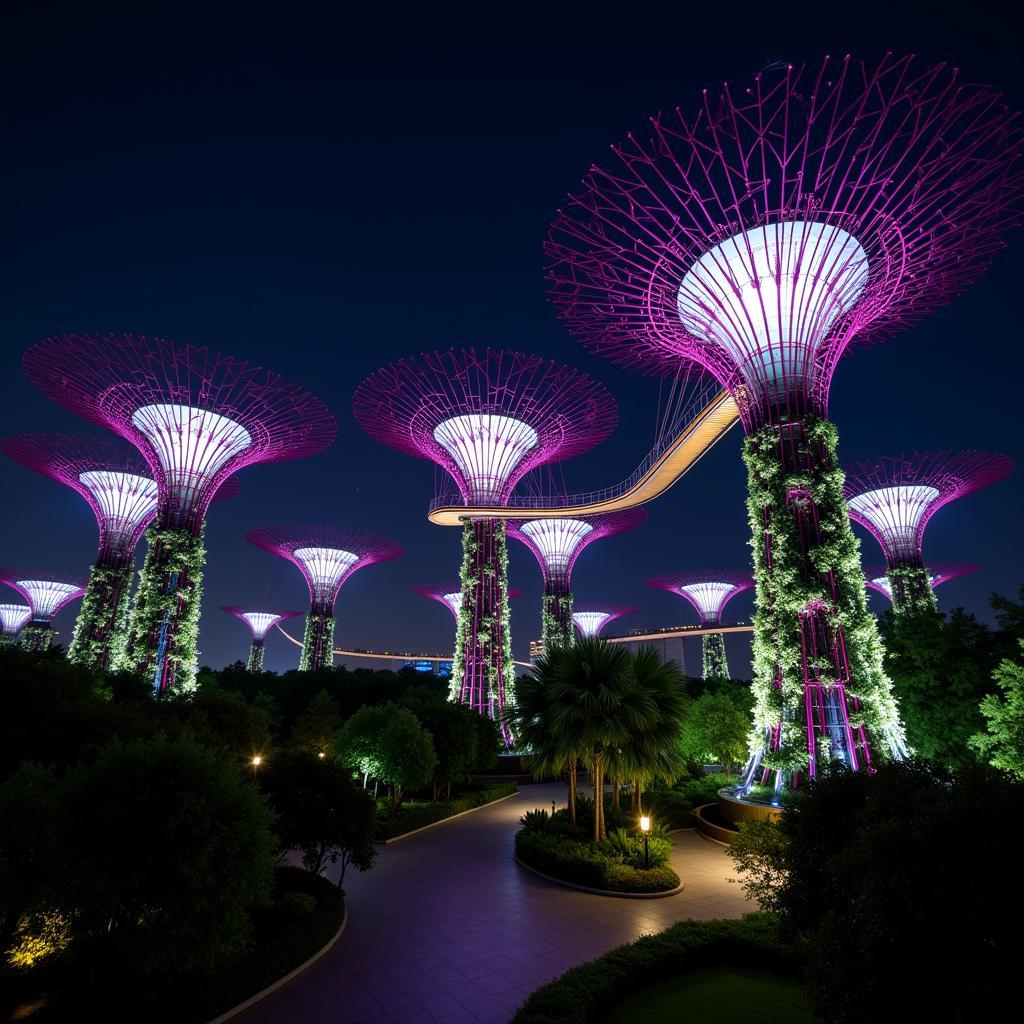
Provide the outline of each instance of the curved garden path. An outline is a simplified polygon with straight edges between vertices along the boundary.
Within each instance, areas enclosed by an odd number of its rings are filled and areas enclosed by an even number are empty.
[[[516,796],[379,851],[376,867],[362,875],[350,869],[345,884],[349,914],[347,930],[331,952],[292,983],[237,1019],[248,1024],[368,1024],[438,1022],[445,1024],[504,1024],[531,991],[578,963],[685,918],[735,917],[753,909],[745,900],[723,849],[690,831],[676,834],[671,863],[687,886],[682,894],[653,901],[601,897],[556,886],[518,867],[512,858],[512,837],[525,810],[565,802],[565,785],[522,786]]]

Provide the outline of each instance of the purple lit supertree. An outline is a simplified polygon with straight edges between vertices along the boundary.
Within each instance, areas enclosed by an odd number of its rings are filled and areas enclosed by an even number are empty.
[[[39,651],[47,649],[52,642],[53,632],[52,619],[63,607],[84,593],[87,581],[77,576],[57,573],[42,573],[13,569],[0,569],[0,581],[17,591],[29,604],[31,611],[30,620],[22,624],[19,643],[28,650]]]
[[[947,581],[978,571],[979,565],[937,562],[930,564],[926,570],[929,586],[933,590]],[[893,603],[893,590],[887,566],[873,565],[864,568],[866,586],[884,595]]]
[[[309,589],[311,605],[306,621],[300,667],[302,671],[314,671],[333,664],[334,634],[334,605],[342,585],[357,570],[364,566],[397,558],[406,552],[396,541],[355,530],[316,524],[298,524],[254,529],[246,533],[246,539],[255,546],[289,560],[301,570]]]
[[[934,513],[949,502],[1003,479],[1013,468],[1012,460],[1002,455],[977,451],[923,452],[883,457],[846,467],[844,490],[851,518],[871,532],[881,546],[885,555],[894,613],[914,614],[922,610],[936,610],[937,604],[923,557],[923,538],[926,525]]]
[[[515,485],[533,468],[588,451],[611,433],[617,421],[617,407],[607,390],[585,374],[542,357],[512,351],[488,349],[481,354],[471,349],[438,352],[396,362],[372,374],[356,389],[353,406],[357,422],[374,438],[400,451],[435,462],[451,475],[466,505],[482,507],[481,517],[467,517],[463,530],[462,597],[458,622],[451,697],[495,719],[502,719],[507,687],[514,678],[508,619],[506,534],[504,522],[492,513],[506,504]]]
[[[133,608],[123,666],[150,675],[157,693],[175,686],[194,688],[204,552],[203,525],[209,503],[232,474],[250,464],[287,460],[321,452],[335,439],[337,427],[332,414],[317,398],[269,371],[205,349],[131,335],[63,335],[35,344],[24,356],[25,373],[45,394],[72,411],[123,436],[141,452],[157,485],[157,510],[153,526],[147,531],[148,547]]]
[[[533,554],[541,569],[544,583],[542,599],[542,641],[546,653],[558,646],[567,646],[573,642],[573,597],[571,587],[571,574],[577,558],[584,549],[596,540],[634,529],[647,521],[647,513],[642,507],[636,507],[587,517],[511,520],[506,523],[507,534],[525,545]]]
[[[619,606],[600,604],[582,604],[574,607],[572,614],[573,624],[583,638],[598,637],[606,626],[611,622],[621,617],[635,613],[638,609],[632,606]]]
[[[14,646],[22,628],[32,617],[32,610],[30,606],[17,604],[0,604],[0,648]]]
[[[645,581],[648,586],[674,593],[686,599],[696,611],[703,627],[716,627],[721,625],[723,611],[730,600],[743,591],[754,587],[754,581],[750,573],[730,570],[705,570],[663,575]],[[703,675],[705,679],[730,679],[723,634],[705,634],[702,638],[702,653]]]
[[[288,610],[274,609],[251,610],[234,606],[222,606],[221,610],[235,616],[247,625],[252,635],[252,640],[246,669],[252,673],[263,672],[265,661],[265,638],[269,630],[278,623],[287,619],[299,616],[300,612]]]
[[[553,225],[548,244],[553,300],[574,331],[592,348],[624,363],[672,374],[703,367],[735,397],[744,427],[757,602],[754,624],[755,706],[751,753],[741,792],[755,799],[768,799],[816,774],[819,764],[836,760],[853,770],[870,769],[873,750],[899,757],[907,750],[874,619],[867,610],[857,543],[848,523],[836,450],[837,433],[826,417],[831,379],[838,360],[852,341],[883,337],[949,300],[978,276],[1002,246],[1001,234],[1017,222],[1022,183],[1020,121],[988,87],[963,83],[948,65],[924,69],[911,57],[885,56],[871,63],[827,58],[818,68],[789,66],[760,73],[747,87],[706,91],[692,118],[677,110],[650,120],[649,134],[613,148],[609,169],[593,167]]]

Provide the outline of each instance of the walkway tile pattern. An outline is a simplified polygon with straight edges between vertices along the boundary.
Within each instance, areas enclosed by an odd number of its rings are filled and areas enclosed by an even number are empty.
[[[566,801],[564,785],[524,786],[515,797],[379,851],[376,868],[362,875],[350,870],[345,880],[349,915],[347,930],[333,950],[300,978],[238,1019],[246,1024],[504,1024],[532,991],[575,965],[622,944],[686,918],[736,917],[754,908],[744,898],[723,848],[691,832],[677,834],[671,863],[687,886],[681,895],[657,900],[631,900],[600,897],[559,887],[517,867],[512,857],[512,838],[524,811]]]

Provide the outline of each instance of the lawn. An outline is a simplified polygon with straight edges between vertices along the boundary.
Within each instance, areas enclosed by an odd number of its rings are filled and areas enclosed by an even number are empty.
[[[648,1024],[679,1024],[688,1020],[705,1024],[812,1024],[816,1020],[798,979],[754,968],[717,966],[690,970],[672,979],[648,987],[615,1006],[601,1018],[603,1024],[635,1024],[638,1020]]]

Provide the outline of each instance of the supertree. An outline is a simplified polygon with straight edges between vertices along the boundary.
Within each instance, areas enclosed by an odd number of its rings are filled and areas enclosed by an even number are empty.
[[[459,619],[462,597],[461,583],[456,580],[445,583],[439,583],[416,586],[412,588],[414,593],[432,599],[445,606],[452,614],[457,623]],[[514,588],[507,588],[507,597],[510,599],[520,595],[521,591]]]
[[[30,621],[23,623],[20,634],[20,644],[28,650],[39,651],[47,649],[52,642],[53,632],[52,619],[63,607],[83,594],[88,580],[73,575],[54,573],[35,573],[31,571],[12,569],[0,569],[0,581],[15,589],[29,604],[31,611]]]
[[[573,643],[573,597],[571,587],[571,574],[577,558],[584,549],[596,540],[633,529],[646,522],[647,514],[643,508],[636,507],[587,517],[510,520],[506,526],[507,534],[522,543],[532,552],[540,567],[544,581],[542,601],[542,641],[546,652],[557,646],[565,646]]]
[[[124,667],[150,675],[157,693],[175,686],[194,688],[204,552],[203,525],[209,503],[230,475],[251,464],[292,459],[321,452],[335,439],[337,427],[332,414],[317,398],[269,371],[205,349],[131,335],[63,335],[35,344],[24,356],[25,373],[45,394],[72,411],[123,436],[142,453],[157,484],[157,513],[147,533],[147,550],[125,644]]]
[[[509,350],[446,350],[395,362],[367,378],[354,393],[354,411],[357,421],[372,437],[400,451],[435,462],[452,476],[466,506],[477,506],[489,513],[465,518],[460,607],[450,696],[493,718],[503,719],[507,683],[514,679],[508,619],[506,534],[504,522],[493,514],[506,504],[515,485],[533,468],[588,451],[611,433],[617,421],[617,407],[607,390],[584,373],[541,357]]]
[[[937,604],[923,557],[923,540],[925,528],[932,515],[945,504],[1004,478],[1012,471],[1013,461],[1003,455],[974,451],[955,452],[923,452],[884,457],[846,466],[844,489],[850,516],[876,538],[885,555],[893,609],[896,614],[912,614],[923,609],[937,609]]]
[[[611,622],[619,618],[636,612],[638,608],[631,606],[618,606],[602,604],[583,604],[575,606],[572,615],[573,624],[583,638],[598,637],[606,626]]]
[[[741,592],[754,587],[754,580],[749,572],[726,570],[708,570],[669,574],[649,579],[646,585],[674,593],[686,599],[696,611],[703,627],[715,627],[721,625],[723,612],[729,601]],[[730,678],[723,633],[707,634],[702,637],[703,678]]]
[[[264,671],[265,655],[265,638],[269,630],[278,623],[287,619],[299,616],[301,612],[277,609],[250,610],[234,606],[222,606],[221,610],[230,614],[243,621],[249,628],[252,638],[247,665],[247,670],[252,673],[258,673]]]
[[[933,590],[947,581],[978,571],[979,565],[937,562],[929,564],[926,570],[929,586]],[[885,596],[894,604],[892,583],[887,566],[873,565],[864,568],[866,586]]]
[[[330,666],[333,662],[334,626],[334,605],[342,585],[357,570],[367,565],[396,558],[404,554],[406,549],[393,540],[355,530],[319,524],[295,524],[254,529],[246,533],[246,539],[255,546],[289,560],[299,568],[305,579],[310,593],[311,605],[306,620],[300,670],[311,671]]]
[[[32,617],[32,608],[26,605],[14,604],[0,604],[0,648],[13,646],[17,643],[17,638],[22,628]]]
[[[827,58],[818,68],[786,66],[764,72],[745,87],[706,91],[692,118],[679,110],[651,119],[649,134],[613,148],[610,170],[593,167],[553,225],[548,242],[553,300],[571,326],[592,348],[624,363],[667,374],[709,371],[736,399],[744,429],[757,600],[754,624],[755,705],[751,752],[741,791],[758,799],[799,784],[834,759],[854,770],[870,769],[873,751],[903,756],[906,743],[873,618],[867,609],[857,543],[847,520],[836,432],[826,416],[830,383],[839,358],[854,339],[879,339],[947,301],[976,278],[1002,246],[1001,234],[1016,222],[1022,183],[1020,121],[989,88],[960,82],[957,70],[888,54],[871,63]]]

